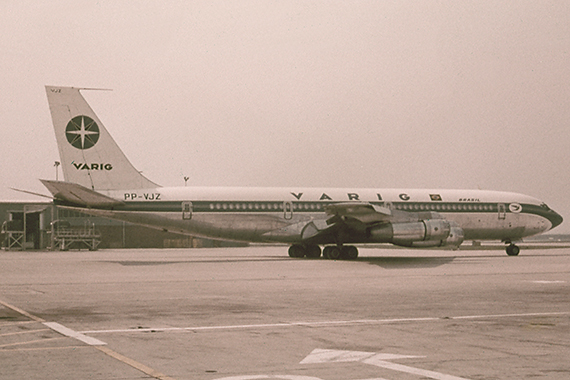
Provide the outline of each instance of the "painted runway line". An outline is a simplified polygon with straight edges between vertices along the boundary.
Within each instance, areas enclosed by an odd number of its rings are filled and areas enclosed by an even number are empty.
[[[118,353],[104,346],[95,346],[93,347],[109,356],[142,372],[154,378],[161,380],[175,380],[175,379],[159,372],[143,364],[125,356]]]
[[[300,364],[314,364],[344,362],[360,362],[395,371],[402,372],[438,380],[470,380],[465,378],[445,374],[438,372],[423,369],[404,365],[391,362],[390,360],[414,358],[420,358],[424,356],[401,355],[397,354],[368,352],[325,349],[314,349]]]
[[[20,314],[25,316],[34,321],[39,322],[46,322],[43,319],[33,315],[17,307],[0,300],[0,304]]]
[[[379,367],[401,372],[412,374],[433,379],[440,380],[470,380],[465,378],[455,376],[418,368],[390,362],[382,360],[378,360],[373,357],[362,362],[364,363],[374,365]]]
[[[26,334],[41,332],[45,331],[49,331],[51,329],[39,329],[35,330],[31,330],[14,332],[10,333],[0,334],[0,337],[12,336]]]
[[[493,318],[526,317],[554,316],[561,315],[570,315],[570,312],[552,312],[530,313],[495,314],[446,317],[403,318],[385,319],[370,319],[356,320],[334,321],[294,322],[273,323],[265,324],[224,325],[216,326],[173,327],[141,328],[98,330],[88,330],[79,332],[82,334],[104,334],[145,332],[143,333],[154,332],[198,331],[240,330],[263,328],[311,327],[325,327],[339,325],[346,325],[387,324],[413,322],[427,322],[451,320],[463,320]]]
[[[94,346],[106,345],[106,343],[99,340],[95,338],[84,335],[55,322],[43,322],[44,325],[57,332],[65,336],[73,338],[89,345]]]
[[[291,380],[324,380],[316,377],[309,376],[291,375],[267,375],[252,375],[234,376],[215,379],[218,380],[261,380],[270,379]]]
[[[80,332],[75,331],[55,322],[47,322],[43,319],[29,313],[17,307],[0,300],[0,304],[15,311],[20,314],[25,316],[48,327],[52,330],[64,336],[56,338],[44,338],[39,340],[14,343],[0,346],[2,348],[61,339],[69,337],[80,341],[131,367],[148,375],[159,380],[175,380],[175,379],[159,372],[143,364],[114,351],[107,347],[105,347],[106,343],[92,337],[87,336]],[[57,349],[62,349],[61,347],[49,348],[42,348],[46,350]]]
[[[90,348],[91,346],[82,345],[80,346],[64,346],[62,347],[58,346],[44,347],[22,348],[15,348],[3,349],[6,351],[17,351],[21,352],[34,351],[43,351],[64,350],[73,350]],[[57,338],[60,339],[64,339],[62,338]]]
[[[35,340],[20,342],[6,344],[0,345],[0,348],[4,349],[4,348],[24,345],[38,343],[44,343],[44,342],[57,340],[66,339],[63,337],[59,337],[55,338],[44,338]]]

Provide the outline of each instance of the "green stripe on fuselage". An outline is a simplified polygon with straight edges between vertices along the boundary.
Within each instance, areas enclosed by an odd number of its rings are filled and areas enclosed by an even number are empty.
[[[390,203],[392,208],[402,211],[413,212],[420,212],[431,211],[441,213],[499,213],[499,203],[478,202],[371,202],[369,203],[380,206],[385,206]],[[258,202],[246,201],[187,201],[192,203],[192,213],[267,213],[284,212],[284,201],[262,201]],[[182,212],[182,201],[166,201],[138,202],[134,201],[112,208],[118,211],[147,212]],[[293,213],[309,213],[324,212],[325,206],[338,202],[305,202],[293,201]],[[550,211],[538,205],[523,204],[520,213],[539,215],[548,219]],[[501,213],[512,213],[507,204],[502,204]]]

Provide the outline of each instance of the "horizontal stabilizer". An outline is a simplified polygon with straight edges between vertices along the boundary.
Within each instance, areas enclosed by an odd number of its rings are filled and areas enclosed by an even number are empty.
[[[60,200],[87,207],[111,207],[123,204],[123,202],[117,200],[99,193],[78,184],[60,181],[40,180],[53,195],[56,200]]]
[[[36,196],[42,197],[44,198],[53,199],[53,197],[52,196],[48,196],[44,194],[34,192],[26,190],[19,189],[13,188],[12,187],[9,189],[19,192],[29,194]]]

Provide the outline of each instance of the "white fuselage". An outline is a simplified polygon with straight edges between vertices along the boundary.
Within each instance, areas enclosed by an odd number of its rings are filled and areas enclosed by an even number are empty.
[[[559,216],[538,199],[517,193],[475,190],[376,189],[302,188],[280,188],[156,187],[158,188],[100,192],[121,201],[124,205],[105,210],[89,209],[88,213],[131,222],[169,231],[204,237],[242,241],[264,242],[268,241],[294,243],[300,241],[300,228],[309,222],[317,220],[323,221],[330,217],[325,211],[325,206],[339,202],[365,202],[407,212],[436,212],[446,219],[457,223],[464,230],[466,240],[495,240],[512,241],[546,231],[557,225]],[[368,241],[350,241],[354,243],[365,243]]]

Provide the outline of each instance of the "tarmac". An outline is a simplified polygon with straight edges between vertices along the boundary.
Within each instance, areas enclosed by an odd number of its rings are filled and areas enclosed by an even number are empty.
[[[521,246],[521,255],[509,258],[501,247],[484,247],[455,251],[361,248],[357,261],[290,259],[286,247],[78,251],[60,252],[0,251],[0,379],[165,379],[247,380],[252,379],[314,380],[523,379],[570,379],[570,244]]]

